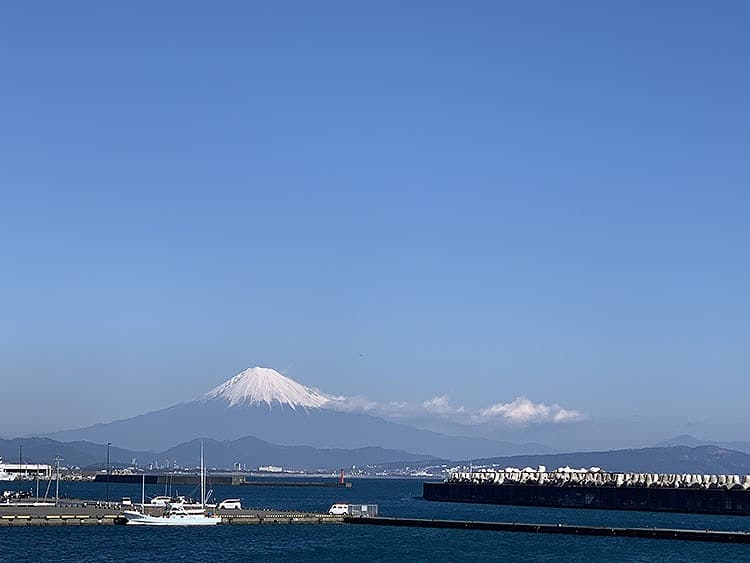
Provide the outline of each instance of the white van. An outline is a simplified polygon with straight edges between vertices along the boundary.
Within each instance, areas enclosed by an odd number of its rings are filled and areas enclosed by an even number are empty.
[[[349,514],[349,505],[345,504],[337,503],[338,504],[333,504],[330,508],[328,512],[331,515],[345,515]]]
[[[242,510],[241,503],[241,499],[226,499],[219,503],[218,508],[226,510]]]
[[[359,517],[374,517],[378,516],[378,505],[374,504],[357,504],[337,503],[330,506],[328,513],[331,515]]]

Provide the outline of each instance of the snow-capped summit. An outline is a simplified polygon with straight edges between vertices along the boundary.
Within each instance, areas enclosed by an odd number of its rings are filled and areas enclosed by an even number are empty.
[[[302,385],[271,368],[255,367],[243,371],[224,383],[216,387],[204,395],[204,400],[215,399],[224,399],[232,406],[242,404],[266,403],[270,407],[275,403],[282,406],[288,406],[294,409],[298,407],[307,408],[321,408],[333,399],[319,390]]]

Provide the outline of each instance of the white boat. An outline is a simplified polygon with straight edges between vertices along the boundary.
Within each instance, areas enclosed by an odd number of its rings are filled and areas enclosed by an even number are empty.
[[[205,471],[203,455],[203,445],[201,442],[201,501],[199,505],[191,506],[185,504],[184,500],[167,503],[161,515],[151,515],[146,513],[142,502],[143,512],[132,510],[123,511],[122,515],[126,520],[128,525],[167,526],[204,526],[217,525],[221,523],[221,516],[208,513],[205,506],[206,495],[205,488]]]
[[[213,515],[209,514],[204,510],[198,513],[188,512],[183,506],[170,507],[165,508],[164,513],[160,516],[150,515],[135,511],[125,511],[121,514],[126,518],[128,525],[170,526],[204,526],[217,525],[221,523],[221,517],[217,515]]]

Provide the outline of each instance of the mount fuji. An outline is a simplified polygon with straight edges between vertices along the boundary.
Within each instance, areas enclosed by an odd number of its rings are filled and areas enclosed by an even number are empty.
[[[205,399],[224,399],[230,406],[241,405],[258,405],[265,404],[271,409],[275,404],[282,408],[286,405],[293,410],[300,408],[321,408],[330,403],[333,398],[316,389],[304,386],[273,369],[260,367],[255,367],[242,372],[205,394]]]
[[[231,440],[251,436],[276,444],[320,448],[358,448],[376,446],[449,459],[458,459],[549,452],[536,445],[521,445],[480,438],[451,436],[396,423],[369,414],[342,411],[345,399],[303,385],[270,368],[256,367],[242,372],[194,400],[130,418],[49,434],[53,439],[66,441],[81,440],[103,443],[110,442],[129,449],[160,450],[200,437],[221,440]]]

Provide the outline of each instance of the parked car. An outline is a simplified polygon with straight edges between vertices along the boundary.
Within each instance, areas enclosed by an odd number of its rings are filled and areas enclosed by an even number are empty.
[[[343,516],[345,515],[357,517],[374,517],[378,516],[378,505],[374,504],[356,504],[336,503],[331,506],[328,512],[331,515],[338,515]]]
[[[241,503],[241,499],[225,499],[219,503],[218,508],[226,510],[242,510]]]
[[[328,513],[332,515],[347,515],[349,512],[349,504],[344,504],[338,503],[332,505],[329,510]]]

